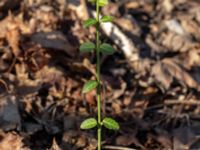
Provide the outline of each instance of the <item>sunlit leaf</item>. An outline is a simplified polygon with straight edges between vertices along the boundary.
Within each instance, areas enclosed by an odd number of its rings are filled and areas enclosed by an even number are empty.
[[[103,121],[103,125],[107,128],[111,130],[119,130],[120,126],[119,128],[119,124],[113,119],[111,118],[104,118]]]
[[[89,18],[88,20],[84,21],[84,28],[86,28],[96,24],[97,22],[97,20],[93,18]]]
[[[87,93],[94,89],[98,86],[98,82],[94,80],[91,80],[86,83],[85,84],[82,90],[82,93]]]
[[[91,42],[88,42],[81,44],[80,49],[81,52],[92,52],[95,48],[95,44]]]
[[[101,18],[101,22],[111,22],[113,19],[113,17],[111,16],[104,16]]]
[[[100,52],[104,53],[102,54],[112,55],[115,51],[113,47],[109,44],[108,43],[104,43],[100,45]]]
[[[108,4],[108,0],[99,0],[99,6],[104,6]]]
[[[93,128],[97,126],[97,120],[94,118],[89,118],[85,120],[81,123],[81,124],[80,128],[83,129],[89,129]]]

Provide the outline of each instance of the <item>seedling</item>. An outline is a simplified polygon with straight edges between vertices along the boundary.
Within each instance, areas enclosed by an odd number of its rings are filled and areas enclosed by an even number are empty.
[[[106,117],[102,119],[101,112],[101,88],[100,67],[100,54],[109,55],[113,54],[115,51],[113,47],[110,44],[106,43],[101,43],[100,38],[100,24],[102,23],[111,22],[114,18],[110,16],[104,16],[100,18],[100,7],[102,7],[108,4],[108,0],[90,0],[88,1],[96,5],[96,18],[90,18],[84,22],[84,27],[86,28],[91,26],[95,26],[96,28],[96,43],[89,42],[83,43],[80,47],[80,51],[83,52],[96,52],[96,59],[97,57],[96,64],[96,80],[91,80],[86,83],[85,84],[82,90],[82,93],[87,93],[94,89],[96,89],[97,99],[97,120],[94,118],[90,118],[83,121],[80,127],[82,129],[89,129],[97,127],[97,128],[98,150],[101,150],[101,134],[102,128],[103,126],[111,130],[117,130],[119,129],[119,125],[114,119],[107,117]]]

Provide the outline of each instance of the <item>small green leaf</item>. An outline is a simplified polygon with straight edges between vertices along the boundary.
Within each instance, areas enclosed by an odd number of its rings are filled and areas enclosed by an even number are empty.
[[[87,93],[94,89],[98,86],[98,82],[93,80],[92,80],[88,81],[88,82],[84,84],[84,86],[82,90],[82,93]]]
[[[96,24],[97,22],[97,20],[93,18],[89,18],[88,20],[84,21],[84,28],[86,28]]]
[[[80,48],[80,52],[92,52],[95,48],[95,44],[91,42],[88,42],[81,44]]]
[[[81,123],[81,124],[80,128],[83,129],[89,129],[93,128],[97,126],[97,122],[95,118],[89,118],[85,120]]]
[[[101,18],[101,22],[111,22],[113,19],[113,17],[111,16],[104,16]]]
[[[108,4],[108,0],[99,0],[99,6],[104,6]]]
[[[113,47],[109,44],[105,43],[104,43],[100,45],[100,52],[104,53],[102,54],[112,55],[115,51]]]
[[[107,128],[113,130],[119,130],[120,126],[119,128],[119,125],[114,119],[110,118],[104,118],[103,121],[103,125]]]

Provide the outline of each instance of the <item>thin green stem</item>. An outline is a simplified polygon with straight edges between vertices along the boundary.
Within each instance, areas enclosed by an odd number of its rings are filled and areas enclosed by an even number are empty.
[[[96,3],[96,12],[97,18],[96,18],[98,22],[96,28],[96,52],[97,62],[96,66],[97,76],[98,85],[97,92],[97,101],[98,117],[98,129],[97,133],[98,135],[97,134],[98,142],[98,150],[101,150],[101,90],[100,75],[100,55],[99,48],[100,44],[100,40],[99,36],[100,38],[99,31],[100,19],[99,15],[100,11],[99,6],[99,0],[97,0]]]

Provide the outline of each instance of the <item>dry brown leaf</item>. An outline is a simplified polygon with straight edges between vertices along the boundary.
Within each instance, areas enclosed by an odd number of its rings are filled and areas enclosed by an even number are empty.
[[[115,23],[121,27],[123,29],[127,31],[130,31],[133,32],[131,31],[135,29],[135,26],[132,21],[132,20],[125,18],[118,18],[120,19],[115,19]]]
[[[58,19],[58,14],[54,13],[54,8],[52,6],[46,5],[40,5],[39,9],[35,10],[36,11],[32,14],[32,18],[35,18],[36,25],[37,31],[50,32],[56,29],[56,26],[58,22],[59,18]]]
[[[51,150],[61,150],[61,149],[57,143],[55,137],[53,139],[52,147],[51,145]]]
[[[13,51],[13,54],[16,56],[14,57],[18,57],[20,55],[21,51],[19,47],[20,37],[21,35],[18,27],[14,27],[16,28],[11,29],[6,32],[6,38],[9,44]]]
[[[167,13],[169,13],[173,10],[174,6],[172,3],[172,0],[164,0],[162,4],[164,9],[165,9]]]
[[[127,3],[125,3],[125,7],[128,9],[136,9],[140,7],[140,3],[137,1],[131,1]]]
[[[1,32],[2,36],[2,38],[5,38],[6,36],[6,41],[7,39],[9,45],[12,49],[13,50],[13,54],[17,57],[21,52],[20,47],[19,49],[20,35],[20,23],[15,18],[11,12],[10,12],[8,16],[5,20],[5,21],[0,22],[0,26],[1,26],[3,31]]]
[[[114,102],[113,102],[111,107],[114,113],[116,114],[120,114],[122,111],[122,105],[120,101],[116,101]]]
[[[64,72],[61,72],[63,71],[55,67],[51,67],[45,66],[43,68],[38,71],[35,75],[35,78],[39,81],[41,82],[39,83],[46,83],[50,85],[49,94],[49,95],[54,96],[58,98],[62,98],[64,95],[66,91],[65,92],[66,88],[66,79],[62,76],[64,76]],[[70,89],[71,89],[69,84],[68,87]]]
[[[172,31],[165,34],[162,34],[160,41],[163,41],[161,42],[162,46],[167,47],[168,51],[175,52],[187,52],[192,49],[196,47],[197,45],[198,47],[198,43],[193,41],[194,40],[191,40],[188,36],[184,35],[180,35],[180,33],[179,34],[175,33],[174,32],[174,31]],[[183,32],[181,31],[175,31],[177,32]]]
[[[51,49],[60,50],[64,51],[65,52],[70,56],[74,56],[76,53],[75,49],[69,42],[64,35],[60,32],[55,31],[53,32],[42,32],[36,33],[31,36],[31,40],[36,43],[41,45],[42,47]]]
[[[1,133],[0,148],[0,150],[28,150],[28,148],[25,148],[23,143],[22,140],[24,139],[15,133],[11,133],[13,132],[9,133]]]
[[[76,143],[76,147],[78,148],[82,148],[86,146],[87,142],[87,137],[85,135],[81,135],[78,139]]]
[[[128,146],[134,144],[137,146],[138,146],[143,149],[145,149],[144,146],[142,146],[138,140],[135,136],[136,135],[130,134],[125,134],[127,135],[122,135],[117,137],[116,140],[116,144],[119,145],[124,146]]]
[[[21,33],[25,34],[27,33],[31,33],[30,27],[25,23],[22,16],[24,15],[21,13],[17,16],[15,16],[10,12],[8,16],[4,19],[1,21],[0,22],[0,27],[1,31],[0,35],[0,39],[5,38],[6,36],[7,31],[15,29],[18,29]]]
[[[199,67],[200,65],[200,48],[196,47],[198,48],[192,49],[186,53],[182,53],[175,58],[177,58],[176,61],[180,64],[184,66],[184,68],[186,68],[188,70],[192,70],[194,66],[195,67]]]
[[[35,78],[38,79],[42,80],[44,83],[49,83],[53,84],[58,80],[64,75],[64,72],[62,70],[55,67],[52,67],[46,66],[44,67],[35,74]]]
[[[24,95],[36,92],[41,88],[41,85],[42,83],[40,79],[31,80],[29,77],[27,66],[24,64],[16,64],[15,66],[17,78],[18,83],[17,84],[18,88],[16,89],[18,93],[19,94]]]
[[[152,74],[156,79],[156,81],[160,82],[165,89],[169,89],[170,86],[173,80],[173,78],[170,73],[169,74],[168,68],[166,68],[162,62],[159,62],[155,64],[152,69]]]
[[[72,149],[73,146],[71,145],[75,145],[75,140],[76,142],[75,138],[78,136],[77,131],[73,130],[68,130],[70,131],[64,132],[62,139],[62,145],[64,149]]]
[[[189,87],[189,88],[193,88],[199,90],[200,90],[200,86],[198,82],[194,80],[192,76],[178,64],[172,59],[165,59],[160,62],[157,63],[153,66],[152,73],[156,79],[156,80],[160,82],[162,86],[166,89],[168,89],[172,83],[173,82],[173,78],[175,78],[178,82],[183,83]]]
[[[89,17],[88,9],[87,8],[86,1],[84,0],[74,1],[76,0],[70,0],[69,3],[68,9],[70,9],[74,11],[75,11],[79,18],[84,19],[82,20],[87,20]],[[83,13],[80,13],[81,12]]]

